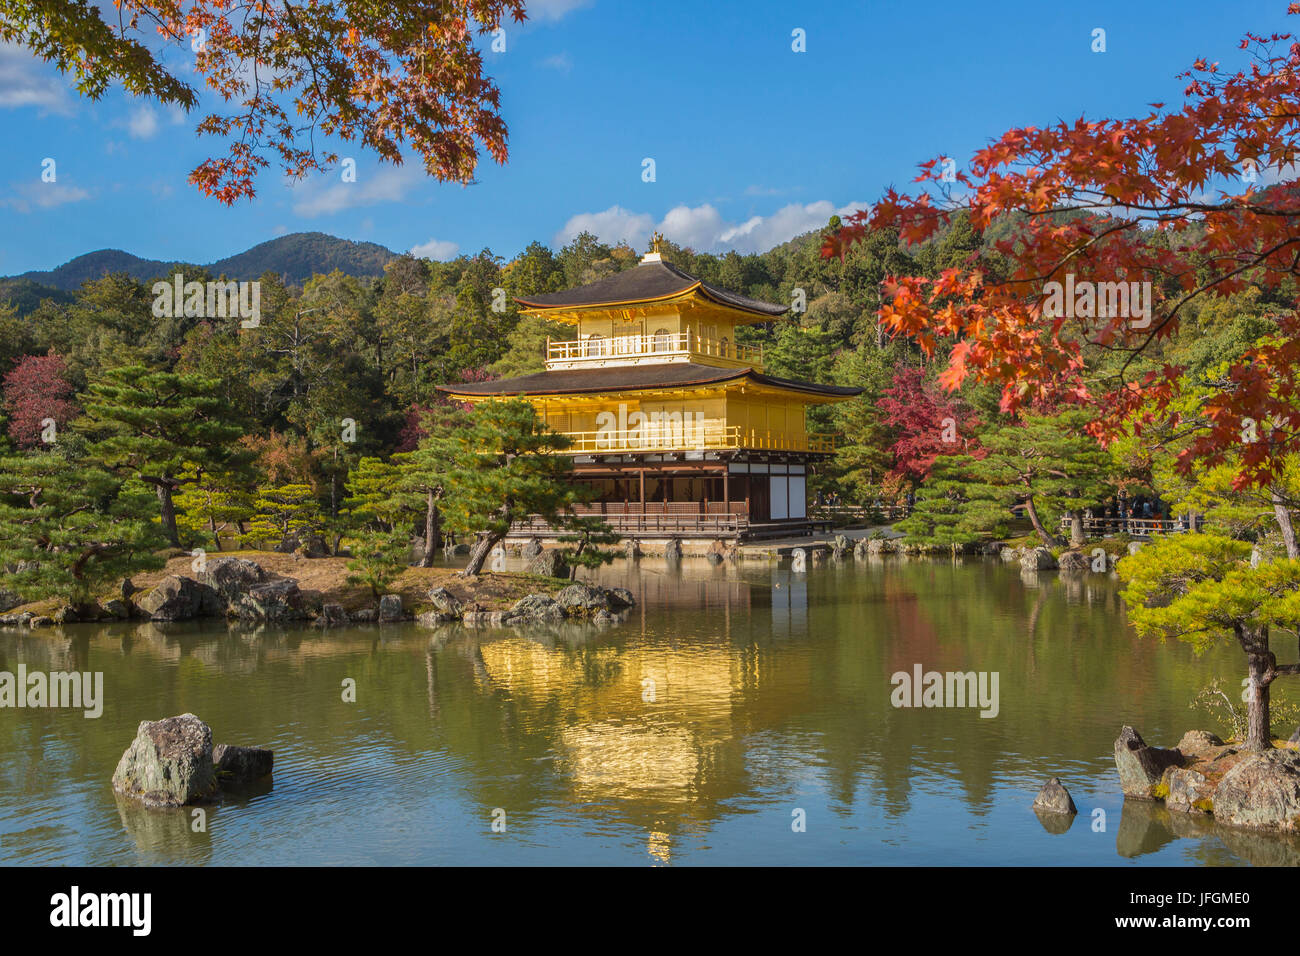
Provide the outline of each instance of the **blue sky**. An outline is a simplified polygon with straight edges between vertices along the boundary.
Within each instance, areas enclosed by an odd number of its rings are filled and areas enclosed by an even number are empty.
[[[913,178],[917,162],[945,153],[962,160],[1009,126],[1143,113],[1151,101],[1180,102],[1184,84],[1175,77],[1200,55],[1236,66],[1240,35],[1300,27],[1283,0],[1112,2],[1077,4],[1014,0],[993,3],[771,2],[764,0],[533,0],[528,25],[507,28],[505,53],[485,53],[487,68],[501,86],[503,114],[510,128],[510,160],[504,167],[484,159],[475,185],[464,187],[428,181],[414,160],[396,169],[345,143],[338,152],[357,158],[357,182],[344,184],[335,172],[290,187],[274,165],[261,174],[257,199],[228,208],[195,192],[185,177],[218,143],[194,135],[195,119],[115,92],[96,103],[79,99],[59,74],[11,46],[0,50],[0,275],[53,267],[78,254],[107,246],[158,259],[210,262],[286,232],[314,230],[443,258],[487,247],[509,258],[535,239],[557,247],[585,226],[609,242],[627,238],[640,249],[653,228],[700,250],[762,251]],[[41,183],[41,163],[56,160],[57,183]],[[1091,52],[1093,29],[1106,30],[1106,53]],[[794,29],[806,31],[806,53],[791,51]],[[642,181],[642,161],[655,160],[655,182]],[[178,47],[170,62],[185,64],[187,51]]]

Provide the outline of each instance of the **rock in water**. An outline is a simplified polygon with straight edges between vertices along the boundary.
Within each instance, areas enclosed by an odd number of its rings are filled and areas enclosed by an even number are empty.
[[[1034,571],[1041,570],[1052,570],[1058,568],[1058,563],[1046,547],[1036,547],[1025,552],[1020,559],[1021,569]]]
[[[585,617],[593,615],[600,610],[614,610],[610,596],[603,588],[583,583],[575,583],[561,590],[555,597],[556,602],[568,616]]]
[[[1035,811],[1065,814],[1077,814],[1077,809],[1066,787],[1060,783],[1059,778],[1053,777],[1042,786],[1032,806]]]
[[[641,551],[638,540],[634,538],[627,538],[624,543],[624,555],[627,560],[633,562],[638,561],[641,556]]]
[[[239,595],[230,605],[230,610],[244,620],[261,621],[277,623],[305,618],[304,602],[296,580],[291,578],[283,578],[250,587],[246,592]]]
[[[1176,750],[1149,747],[1134,728],[1124,725],[1114,744],[1114,754],[1124,796],[1153,799],[1152,790],[1160,781],[1166,768],[1171,766],[1178,767],[1183,763],[1183,756]]]
[[[434,587],[428,591],[427,596],[433,608],[432,612],[426,612],[425,623],[439,624],[459,620],[463,613],[463,606],[459,599],[444,587]]]
[[[542,554],[543,548],[540,539],[536,537],[532,537],[523,547],[521,553],[523,558],[527,560],[531,560]]]
[[[273,752],[265,749],[221,744],[213,747],[212,760],[220,784],[241,784],[253,782],[271,774],[273,770]]]
[[[1085,554],[1077,550],[1067,550],[1060,555],[1058,562],[1060,570],[1070,572],[1086,572],[1091,570],[1091,561]]]
[[[665,545],[664,556],[665,560],[671,564],[680,563],[683,555],[681,541],[675,538],[667,540]]]
[[[403,620],[403,608],[401,596],[397,594],[387,594],[380,597],[378,613],[378,619],[380,623],[394,623]]]
[[[1216,821],[1237,826],[1294,830],[1300,827],[1300,753],[1288,750],[1270,750],[1245,757],[1222,778],[1213,794],[1213,811]]]
[[[250,588],[266,581],[267,575],[263,568],[255,562],[247,559],[230,557],[223,557],[208,561],[203,581],[214,589],[227,605]]]
[[[1176,748],[1180,752],[1186,757],[1190,758],[1194,757],[1198,758],[1206,756],[1216,749],[1225,745],[1223,740],[1208,731],[1192,730],[1184,734]]]
[[[315,621],[315,626],[323,628],[340,627],[346,626],[349,622],[347,611],[343,606],[336,603],[324,603]]]
[[[635,606],[636,602],[632,592],[626,588],[618,587],[607,589],[606,593],[610,606],[615,610],[619,610]]]
[[[189,578],[176,575],[169,575],[150,591],[137,601],[137,606],[150,620],[164,622],[190,620],[203,614],[213,612],[219,603],[216,593],[212,589]]]
[[[505,623],[521,623],[527,621],[559,622],[565,619],[565,611],[555,599],[543,594],[530,594],[518,600],[509,610],[503,619]]]
[[[567,578],[569,574],[569,569],[560,552],[556,550],[545,550],[531,561],[527,568],[528,573],[557,578]]]
[[[211,729],[192,713],[155,721],[141,721],[136,737],[121,758],[113,777],[113,789],[122,795],[137,799],[151,807],[176,807],[211,799],[217,791]]]
[[[1165,774],[1168,791],[1165,802],[1167,809],[1186,813],[1205,812],[1206,808],[1202,802],[1211,796],[1206,776],[1196,770],[1171,768]]]

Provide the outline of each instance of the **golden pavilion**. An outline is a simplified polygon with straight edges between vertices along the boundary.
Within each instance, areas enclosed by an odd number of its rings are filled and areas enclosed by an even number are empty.
[[[806,412],[810,405],[843,401],[860,393],[860,389],[793,381],[764,374],[761,349],[735,342],[739,326],[778,320],[788,309],[714,287],[664,261],[656,245],[635,267],[571,290],[516,299],[525,314],[539,314],[572,327],[571,339],[547,342],[546,371],[498,381],[439,386],[445,394],[465,402],[521,397],[530,402],[550,429],[570,437],[574,480],[592,486],[594,501],[582,510],[600,514],[625,537],[738,539],[810,531],[807,482],[809,471],[833,449],[831,438],[808,433]],[[539,519],[513,529],[512,534],[545,535],[549,528]]]

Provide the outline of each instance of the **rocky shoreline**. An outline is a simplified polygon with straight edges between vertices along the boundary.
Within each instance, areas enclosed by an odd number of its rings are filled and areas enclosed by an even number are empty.
[[[1149,746],[1135,729],[1125,725],[1115,743],[1115,760],[1125,798],[1160,801],[1172,812],[1212,815],[1216,822],[1232,826],[1289,831],[1300,830],[1300,753],[1288,747],[1252,753],[1205,731],[1188,731],[1174,748],[1165,749]]]
[[[192,570],[188,557],[173,559],[156,580],[145,580],[143,587],[124,580],[119,594],[88,609],[39,603],[21,606],[0,616],[0,627],[38,628],[83,622],[148,621],[163,623],[199,620],[233,620],[252,625],[309,625],[322,628],[408,622],[431,628],[456,623],[471,627],[509,626],[529,622],[588,621],[597,624],[617,623],[636,602],[629,590],[524,574],[487,573],[476,579],[458,578],[451,569],[407,568],[392,592],[376,598],[363,588],[345,586],[346,570],[342,559],[295,559],[279,555],[259,556],[259,560],[236,556],[209,558],[200,572]]]
[[[1127,810],[1130,801],[1161,807],[1175,817],[1199,818],[1232,828],[1294,834],[1300,832],[1300,752],[1287,744],[1256,753],[1201,729],[1186,732],[1174,748],[1150,747],[1135,728],[1125,724],[1114,743],[1114,758]],[[1031,807],[1051,832],[1065,832],[1077,810],[1067,788],[1055,776],[1043,786]]]

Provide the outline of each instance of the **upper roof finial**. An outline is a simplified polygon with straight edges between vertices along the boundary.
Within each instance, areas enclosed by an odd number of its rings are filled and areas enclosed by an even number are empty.
[[[651,250],[643,256],[641,263],[661,261],[661,245],[664,238],[661,232],[653,232],[650,241]]]

